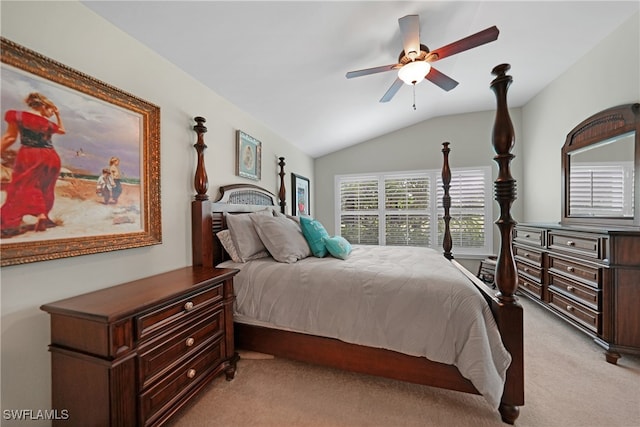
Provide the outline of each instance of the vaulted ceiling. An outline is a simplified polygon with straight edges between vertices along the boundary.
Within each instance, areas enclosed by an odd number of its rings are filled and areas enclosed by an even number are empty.
[[[514,81],[509,94],[509,105],[514,108],[524,105],[638,10],[639,1],[410,1],[256,1],[84,1],[85,5],[168,60],[314,158],[434,117],[494,109],[495,98],[488,88],[493,66],[509,62]],[[389,103],[378,102],[397,77],[395,70],[347,80],[345,72],[395,63],[403,46],[397,19],[410,14],[420,15],[420,42],[433,50],[495,25],[501,33],[495,41],[441,60],[432,65],[460,83],[448,93],[427,80],[415,86],[415,111],[413,87],[403,86]]]

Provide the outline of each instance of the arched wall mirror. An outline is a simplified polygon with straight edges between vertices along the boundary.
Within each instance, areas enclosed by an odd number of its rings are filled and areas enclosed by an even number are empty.
[[[640,103],[617,106],[600,112],[583,121],[569,133],[562,149],[562,225],[571,225],[614,226],[640,228]]]

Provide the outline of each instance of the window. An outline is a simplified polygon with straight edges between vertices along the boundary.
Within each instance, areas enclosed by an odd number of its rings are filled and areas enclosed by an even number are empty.
[[[336,232],[355,244],[419,246],[441,249],[444,231],[442,198],[444,193],[440,170],[362,175],[350,175],[336,176]],[[455,255],[485,255],[493,252],[491,219],[492,215],[492,201],[490,195],[490,167],[467,169],[453,169],[450,187],[451,205],[450,214],[452,218],[450,222]]]

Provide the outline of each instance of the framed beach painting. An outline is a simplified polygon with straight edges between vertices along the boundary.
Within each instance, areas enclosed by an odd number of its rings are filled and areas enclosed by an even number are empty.
[[[248,178],[256,181],[261,179],[261,157],[262,143],[251,136],[237,129],[236,134],[236,156],[237,160],[236,167],[236,172],[237,176]]]
[[[292,213],[294,216],[305,215],[311,215],[310,210],[310,183],[308,178],[293,173],[291,174],[292,180]]]
[[[2,136],[0,198],[1,235],[0,239],[1,265],[5,266],[152,245],[161,243],[160,168],[160,111],[159,107],[37,53],[6,39],[1,38],[1,76]]]

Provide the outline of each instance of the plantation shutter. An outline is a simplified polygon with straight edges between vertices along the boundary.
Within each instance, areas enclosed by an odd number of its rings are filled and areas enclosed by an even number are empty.
[[[390,173],[361,176],[352,175],[336,176],[336,232],[353,244],[412,246],[423,246],[441,250],[444,230],[443,218],[441,171],[437,170]],[[493,250],[491,222],[492,204],[490,196],[491,167],[453,170],[450,191],[452,199],[450,230],[451,229],[455,253],[475,256],[490,254]]]
[[[360,177],[362,178],[340,180],[340,235],[352,243],[357,244],[370,244],[375,245],[379,244],[378,185],[378,181],[377,177]]]
[[[430,218],[430,180],[426,174],[411,176],[388,176],[384,178],[385,194],[385,245],[416,246],[430,246],[431,223]]]
[[[476,248],[484,248],[486,239],[485,232],[486,227],[485,206],[487,198],[486,172],[482,170],[461,170],[452,172],[450,187],[451,204],[450,213],[451,218],[450,225],[453,247]],[[438,177],[437,187],[438,191],[437,197],[438,209],[438,244],[441,245],[444,237],[443,208],[442,200],[444,193],[441,177]]]

